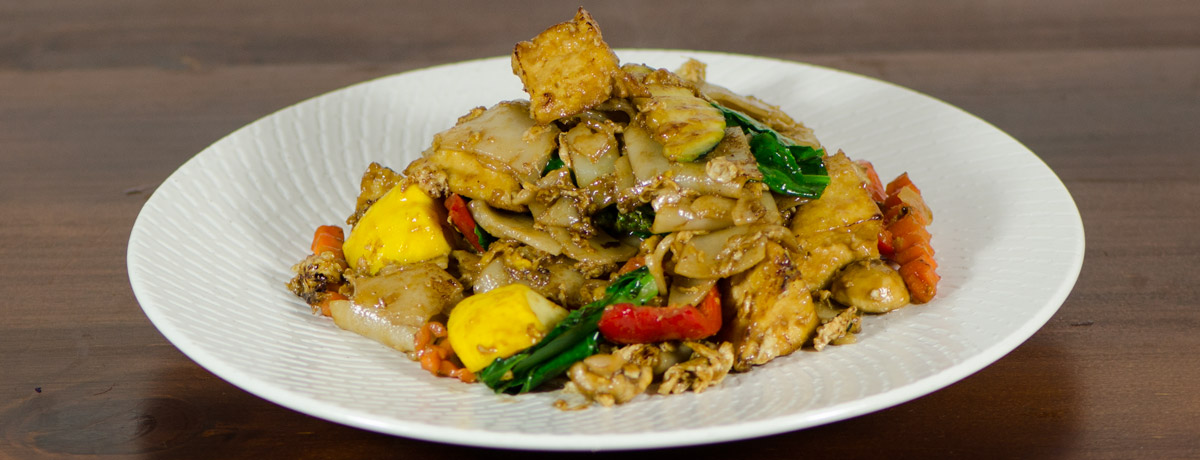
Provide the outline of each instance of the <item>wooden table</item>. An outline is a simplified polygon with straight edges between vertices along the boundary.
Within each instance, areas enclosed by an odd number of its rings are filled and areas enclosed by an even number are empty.
[[[0,457],[5,458],[329,458],[552,457],[436,444],[347,428],[277,406],[220,380],[184,356],[155,330],[136,303],[126,275],[125,252],[130,228],[147,197],[176,168],[207,145],[246,123],[298,101],[359,81],[425,66],[509,53],[512,44],[572,15],[575,6],[546,1],[518,9],[495,2],[346,1],[282,0],[251,2],[120,0],[0,1],[0,211],[0,277],[7,289],[0,328]],[[1007,357],[944,390],[877,413],[799,432],[649,455],[684,455],[709,458],[800,458],[831,457],[1200,458],[1200,229],[1200,4],[1192,0],[959,2],[862,0],[850,2],[586,2],[613,46],[706,49],[772,56],[835,67],[899,83],[964,108],[1020,139],[1056,171],[1076,199],[1088,235],[1086,262],[1073,293],[1046,326]]]

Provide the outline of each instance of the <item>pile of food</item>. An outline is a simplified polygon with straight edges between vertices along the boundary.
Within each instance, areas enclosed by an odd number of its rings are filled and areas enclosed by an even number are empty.
[[[884,187],[870,163],[827,152],[810,130],[772,105],[707,82],[704,64],[691,60],[675,71],[619,62],[591,16],[581,8],[575,17],[515,46],[511,63],[530,98],[475,108],[433,139],[430,147],[401,173],[374,163],[365,172],[347,236],[339,225],[318,227],[310,255],[296,265],[288,288],[340,327],[409,354],[429,371],[512,394],[564,386],[604,405],[621,404],[649,391],[665,394],[706,390],[732,372],[744,372],[809,345],[815,349],[853,342],[863,314],[880,314],[934,297],[938,277],[927,230],[933,215],[905,173]]]

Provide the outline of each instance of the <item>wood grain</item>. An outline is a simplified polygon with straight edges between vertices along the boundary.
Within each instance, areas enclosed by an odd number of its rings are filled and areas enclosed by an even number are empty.
[[[71,0],[39,2],[0,1],[0,250],[0,279],[8,280],[0,347],[0,458],[547,458],[560,454],[490,451],[386,436],[325,422],[266,402],[209,374],[165,341],[140,311],[125,274],[125,244],[140,207],[158,184],[192,155],[236,128],[290,104],[355,82],[434,64],[506,54],[515,42],[569,16],[575,7],[542,0],[520,7],[498,2],[399,2]],[[887,410],[805,431],[712,446],[620,454],[625,457],[772,458],[820,457],[869,458],[1200,458],[1200,361],[1191,353],[1199,349],[1200,189],[1200,4],[1192,1],[1048,1],[968,2],[855,0],[840,2],[585,2],[614,46],[705,49],[773,56],[825,65],[896,82],[962,107],[1015,136],[1051,166],[1071,191],[1083,216],[1088,248],[1080,280],[1058,314],[1042,330],[1005,358],[945,390]]]

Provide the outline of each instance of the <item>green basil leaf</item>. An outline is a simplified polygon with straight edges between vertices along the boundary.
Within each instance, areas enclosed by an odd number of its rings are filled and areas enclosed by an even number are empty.
[[[475,234],[480,244],[484,251],[488,250],[492,242],[496,241],[495,237],[491,235],[478,225],[476,225],[474,231]]]
[[[541,172],[541,176],[544,176],[550,172],[560,168],[565,167],[565,162],[561,159],[557,153],[555,153],[548,162]]]
[[[777,132],[764,124],[738,111],[714,104],[725,116],[728,125],[741,127],[746,134],[750,136],[749,143],[753,154],[764,177],[763,181],[773,192],[784,195],[817,198],[822,194],[829,181],[828,173],[824,165],[824,150],[802,145]]]

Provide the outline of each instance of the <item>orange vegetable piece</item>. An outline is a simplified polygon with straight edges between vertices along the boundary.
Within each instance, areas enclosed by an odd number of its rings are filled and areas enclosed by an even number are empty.
[[[909,290],[911,301],[915,304],[926,303],[935,296],[940,277],[936,272],[937,264],[934,258],[934,251],[930,242],[931,236],[925,227],[932,222],[932,212],[924,200],[919,190],[905,172],[888,184],[885,190],[887,197],[882,201],[881,208],[884,213],[885,231],[891,233],[893,254],[885,256],[900,265],[899,272]]]
[[[887,196],[884,186],[871,162],[864,160],[858,160],[855,162],[865,173],[869,180],[867,185],[867,189],[873,200],[877,203],[883,202]]]
[[[903,173],[888,184],[885,191],[888,196],[893,195],[901,188],[907,186],[911,186],[919,195],[920,191],[911,180],[906,173]]]
[[[322,315],[329,317],[331,316],[330,302],[337,300],[348,300],[348,298],[335,290],[333,291],[326,291],[327,296],[316,305],[320,310]]]
[[[936,269],[937,264],[933,257],[935,253],[929,244],[915,244],[905,249],[897,252],[891,259],[900,265],[904,265],[912,261],[923,257]]]
[[[436,376],[445,376],[456,378],[465,383],[473,383],[476,378],[472,372],[461,366],[446,338],[447,330],[442,323],[435,321],[430,321],[420,328],[414,338],[414,345],[418,361],[423,369]]]
[[[893,245],[896,251],[903,251],[916,244],[928,244],[931,238],[931,236],[915,214],[907,214],[887,227],[887,230],[891,232],[893,236]]]
[[[476,381],[476,377],[474,373],[464,367],[453,370],[448,373],[450,377],[456,378],[465,383],[472,383]]]
[[[419,329],[414,339],[414,348],[417,350],[424,350],[434,344],[435,339],[445,337],[447,333],[444,325],[436,321],[431,321],[426,323],[423,327]]]
[[[935,296],[937,284],[941,277],[936,274],[932,259],[922,256],[901,266],[899,272],[909,290],[911,301],[915,304],[927,303]]]
[[[436,353],[427,353],[421,354],[420,361],[421,368],[435,375],[437,375],[442,363],[441,357]]]
[[[624,274],[637,269],[645,265],[645,257],[640,255],[632,258],[626,261],[626,262],[617,272],[618,275]]]
[[[341,227],[329,225],[323,225],[316,229],[311,247],[313,254],[319,254],[323,252],[334,252],[338,258],[344,257],[342,248],[344,240],[344,233]]]
[[[933,218],[932,212],[925,202],[923,198],[914,186],[908,185],[899,189],[894,193],[889,195],[884,201],[884,208],[890,210],[897,210],[904,214],[916,214],[921,220],[926,225],[932,222]]]

